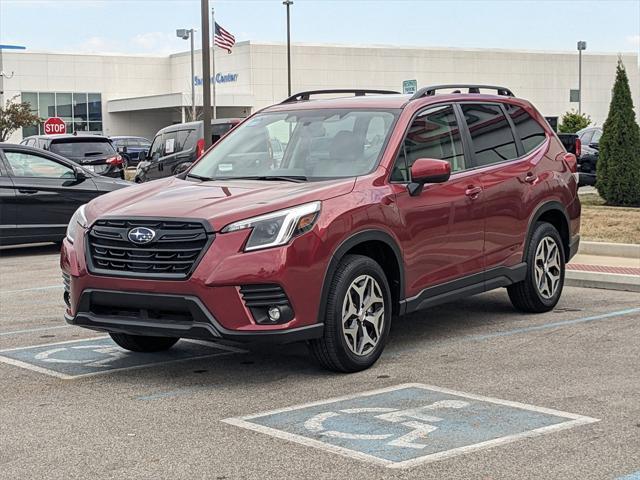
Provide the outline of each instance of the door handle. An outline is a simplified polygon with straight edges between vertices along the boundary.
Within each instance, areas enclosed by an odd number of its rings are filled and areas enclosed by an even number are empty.
[[[469,186],[468,186],[464,194],[472,199],[475,199],[479,197],[483,190],[482,187],[478,187],[471,185]]]
[[[525,182],[530,184],[534,184],[538,179],[538,177],[534,174],[532,172],[528,172],[530,173],[527,173],[524,179]]]
[[[24,194],[35,194],[39,191],[37,189],[29,188],[18,188],[18,192]]]

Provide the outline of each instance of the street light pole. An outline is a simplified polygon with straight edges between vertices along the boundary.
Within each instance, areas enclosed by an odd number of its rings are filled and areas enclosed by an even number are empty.
[[[176,32],[177,37],[184,39],[182,40],[190,39],[191,80],[191,95],[192,117],[192,121],[195,121],[196,117],[195,90],[194,62],[194,37],[195,29],[177,29]]]
[[[579,67],[578,90],[579,94],[578,99],[578,113],[581,114],[582,112],[581,106],[582,104],[582,87],[581,89],[582,81],[582,51],[586,49],[586,41],[577,41],[577,47],[579,54]]]
[[[209,148],[212,144],[211,125],[211,89],[210,66],[209,10],[208,0],[201,0],[202,48],[202,61],[203,67],[202,71],[203,79],[203,125],[205,150]]]
[[[290,7],[293,3],[293,0],[284,0],[282,4],[286,6],[287,26],[287,63],[288,85],[288,96],[291,96],[291,50],[290,27]]]

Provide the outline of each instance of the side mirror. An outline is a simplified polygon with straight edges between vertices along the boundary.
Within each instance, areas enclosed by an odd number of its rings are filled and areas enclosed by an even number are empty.
[[[174,173],[177,175],[184,172],[190,168],[192,164],[191,162],[185,162],[180,164],[176,167],[176,168]]]
[[[424,184],[433,183],[443,183],[450,179],[451,171],[451,166],[449,162],[442,160],[427,158],[422,158],[416,160],[410,168],[411,180],[407,188],[411,196],[420,195]]]
[[[85,171],[80,168],[75,168],[74,171],[75,177],[77,181],[83,181],[87,179],[88,177]]]

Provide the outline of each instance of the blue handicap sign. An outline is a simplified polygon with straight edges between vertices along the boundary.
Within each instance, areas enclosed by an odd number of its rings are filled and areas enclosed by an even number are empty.
[[[388,388],[259,414],[223,420],[228,423],[355,458],[371,461],[394,468],[403,468],[513,441],[518,439],[597,421],[596,419],[535,406],[463,393],[420,384],[406,384]]]
[[[0,351],[0,361],[38,372],[66,379],[75,378],[112,372],[116,370],[132,369],[184,360],[229,354],[244,351],[236,348],[204,342],[182,340],[169,350],[164,352],[146,353],[136,353],[125,350],[116,345],[109,337],[101,337],[76,341],[60,342]]]

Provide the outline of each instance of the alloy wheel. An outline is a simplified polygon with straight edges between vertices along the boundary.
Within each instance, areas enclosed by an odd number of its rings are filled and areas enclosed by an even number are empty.
[[[383,330],[385,307],[381,288],[377,281],[369,275],[359,275],[350,285],[344,298],[342,312],[342,329],[345,340],[351,352],[359,356],[367,355],[374,349],[380,340]]]
[[[534,266],[535,282],[539,293],[543,298],[548,299],[552,298],[556,292],[560,283],[561,275],[561,259],[558,245],[552,237],[547,236],[542,239],[538,245],[534,259],[535,264]]]

